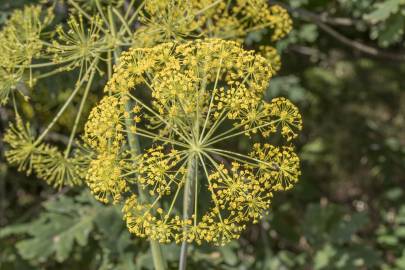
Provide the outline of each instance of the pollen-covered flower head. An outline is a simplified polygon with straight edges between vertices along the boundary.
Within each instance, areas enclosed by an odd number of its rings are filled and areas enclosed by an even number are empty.
[[[196,33],[199,28],[203,26],[206,18],[202,14],[198,14],[198,7],[194,1],[171,0],[167,1],[157,0],[145,1],[145,5],[140,18],[141,22],[148,28],[147,32],[153,35],[158,36],[158,40],[163,41],[167,41],[185,37],[186,36],[190,36]]]
[[[268,144],[252,143],[258,138],[272,135],[285,137],[285,143],[293,138],[301,128],[301,118],[297,108],[286,99],[276,99],[268,104],[261,98],[274,72],[272,65],[262,57],[244,49],[236,42],[211,39],[183,43],[167,43],[148,49],[133,49],[123,54],[112,78],[105,88],[114,95],[105,97],[93,110],[86,126],[85,140],[101,157],[92,162],[87,180],[91,189],[96,195],[103,191],[102,201],[120,198],[124,203],[124,216],[130,231],[138,236],[151,238],[161,242],[184,241],[200,243],[208,241],[221,246],[238,237],[248,224],[258,222],[268,210],[274,192],[291,188],[300,175],[298,158],[292,146],[272,146]],[[245,138],[251,142],[252,148],[248,152],[238,151],[238,142]],[[134,137],[139,137],[144,147],[138,155],[134,151]],[[293,127],[286,132],[285,127]]]

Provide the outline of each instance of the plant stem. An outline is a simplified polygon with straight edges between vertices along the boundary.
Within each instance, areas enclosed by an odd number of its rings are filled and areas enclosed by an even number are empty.
[[[166,263],[163,257],[163,255],[160,246],[158,242],[154,240],[150,240],[150,247],[152,255],[154,266],[156,270],[165,270],[166,268]],[[128,131],[127,135],[130,148],[132,156],[135,157],[139,155],[141,153],[138,139],[135,135]],[[140,198],[144,201],[147,200],[147,196],[140,186],[138,186],[138,190]],[[133,125],[133,121],[129,118],[127,119],[126,120],[126,126],[129,131],[129,127]],[[131,105],[129,101],[126,105],[126,111],[131,114]]]
[[[183,219],[186,220],[192,216],[193,212],[193,198],[196,194],[193,194],[193,185],[198,183],[193,183],[196,178],[195,176],[197,172],[197,158],[195,154],[191,154],[189,158],[188,165],[186,183],[185,183],[183,199]],[[188,244],[186,240],[182,242],[179,261],[179,270],[185,270],[187,266],[187,254]],[[185,227],[184,230],[188,230]]]
[[[162,253],[161,248],[158,242],[154,240],[150,240],[150,246],[155,270],[165,270],[166,268],[166,264]]]
[[[69,141],[67,147],[65,151],[65,158],[68,158],[73,142],[76,133],[83,109],[89,93],[91,86],[93,82],[94,76],[96,72],[95,68],[91,73],[84,92],[79,108],[70,137],[69,136]]]
[[[92,63],[83,77],[79,78],[75,88],[69,97],[65,102],[64,104],[58,112],[56,116],[53,118],[51,122],[47,127],[41,134],[34,143],[34,145],[35,145],[39,144],[48,133],[51,129],[53,127],[70,104],[85,82],[88,81],[88,76],[98,63],[98,59],[96,58]]]
[[[166,270],[167,266],[161,250],[161,248],[158,242],[154,240],[150,240],[150,247],[154,265],[155,270]],[[141,152],[139,141],[136,135],[130,132],[129,132],[127,133],[128,141],[130,148],[131,154],[134,158],[140,154]],[[111,32],[114,38],[117,39],[117,34],[114,20],[112,14],[111,9],[112,8],[108,9],[108,14],[109,24],[111,28]],[[148,199],[148,195],[145,193],[140,185],[138,185],[138,192],[141,200],[145,201]],[[115,63],[118,63],[119,59],[119,55],[121,54],[121,50],[118,46],[113,53]],[[134,125],[134,121],[129,117],[125,122],[128,131],[130,130],[130,127]],[[131,101],[128,101],[125,105],[126,110],[130,115],[132,112],[131,107]],[[136,164],[133,165],[136,166]]]

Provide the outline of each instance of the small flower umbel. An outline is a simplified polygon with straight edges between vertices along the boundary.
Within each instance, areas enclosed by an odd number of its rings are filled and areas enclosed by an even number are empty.
[[[34,81],[32,77],[32,70],[30,66],[31,62],[36,58],[40,56],[44,45],[41,41],[44,29],[48,27],[52,20],[53,16],[51,9],[44,10],[37,6],[27,6],[22,10],[16,10],[9,18],[0,32],[0,106],[5,105],[8,101],[11,93],[17,90],[19,94],[25,96],[21,90],[17,87],[21,81],[23,81],[24,70],[29,69],[29,81],[28,83],[31,87]]]
[[[38,141],[29,123],[24,123],[20,116],[17,113],[16,124],[11,123],[9,128],[4,135],[4,141],[10,145],[11,149],[5,152],[5,156],[10,164],[17,166],[18,171],[26,172],[28,175],[35,171],[36,175],[55,187],[61,187],[62,183],[70,186],[77,185],[85,171],[80,165],[80,161],[84,158],[76,156],[77,150],[73,158],[64,157],[57,149],[57,148],[45,143]]]
[[[100,33],[102,25],[102,20],[97,16],[93,17],[89,26],[85,26],[83,17],[80,13],[78,16],[71,16],[67,23],[68,27],[66,31],[61,24],[56,28],[56,37],[57,37],[47,49],[50,54],[52,54],[53,62],[56,64],[63,64],[67,70],[72,70],[77,67],[88,68],[93,60],[103,53],[107,52],[107,47],[105,39],[102,39]]]
[[[124,202],[123,213],[129,229],[134,234],[164,243],[175,242],[208,242],[223,246],[233,239],[237,239],[248,223],[257,223],[268,210],[274,192],[289,189],[297,182],[300,174],[299,161],[291,142],[302,128],[301,117],[296,107],[287,99],[277,98],[268,103],[263,100],[263,94],[274,72],[274,67],[262,57],[244,49],[236,42],[213,39],[183,43],[167,43],[148,49],[133,49],[123,54],[112,78],[105,89],[114,95],[105,97],[94,109],[86,125],[85,141],[96,153],[87,176],[87,182],[95,196],[102,201]],[[272,136],[285,137],[285,146],[255,143],[256,138]],[[130,150],[133,137],[139,137],[147,147],[141,155],[135,155]],[[251,141],[252,149],[246,153],[237,150],[237,142],[244,137]]]

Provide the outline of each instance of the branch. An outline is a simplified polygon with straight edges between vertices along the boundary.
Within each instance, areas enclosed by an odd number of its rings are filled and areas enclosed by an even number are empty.
[[[362,22],[363,21],[352,19],[353,18],[337,17],[330,17],[330,15],[328,13],[324,12],[318,16],[321,21],[328,24],[342,26],[352,26],[358,23]]]
[[[405,56],[404,54],[400,54],[388,52],[368,45],[366,45],[357,41],[352,40],[341,34],[329,26],[323,23],[314,21],[320,28],[333,37],[342,43],[357,50],[375,57],[383,58],[391,60],[400,61],[405,61]]]
[[[298,44],[292,44],[287,47],[287,50],[296,52],[303,55],[311,57],[317,57],[323,59],[327,58],[326,57],[325,54],[324,54],[317,49],[306,46],[296,45]]]
[[[394,53],[379,49],[351,39],[345,36],[334,29],[324,22],[334,24],[338,24],[343,25],[342,18],[338,18],[332,19],[324,15],[319,15],[309,11],[302,9],[297,8],[293,8],[283,3],[276,1],[271,1],[272,3],[277,4],[283,7],[293,14],[295,14],[302,19],[308,21],[315,23],[318,27],[331,36],[343,44],[363,53],[376,57],[386,59],[397,61],[405,61],[405,54]],[[343,23],[349,23],[347,20]]]

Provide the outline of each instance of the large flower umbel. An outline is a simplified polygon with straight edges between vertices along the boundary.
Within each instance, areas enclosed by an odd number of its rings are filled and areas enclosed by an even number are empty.
[[[106,96],[92,112],[86,126],[85,141],[96,152],[86,179],[96,198],[105,201],[123,202],[123,213],[129,229],[134,234],[163,242],[211,242],[218,245],[224,245],[233,239],[237,239],[248,223],[257,223],[268,210],[274,192],[288,189],[294,186],[300,174],[298,158],[291,143],[302,127],[301,117],[296,107],[286,98],[276,98],[269,102],[263,101],[263,94],[274,72],[273,64],[251,51],[246,51],[236,42],[213,39],[178,44],[166,43],[150,49],[134,49],[123,54],[112,78],[105,89],[113,95]],[[272,137],[282,138],[285,145],[279,146],[259,143],[260,138],[270,141]],[[245,152],[236,150],[238,142],[246,138],[252,149]],[[144,150],[134,143],[134,137],[140,137]]]

